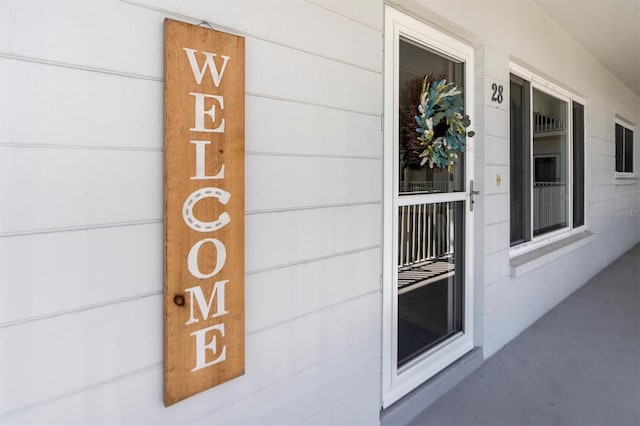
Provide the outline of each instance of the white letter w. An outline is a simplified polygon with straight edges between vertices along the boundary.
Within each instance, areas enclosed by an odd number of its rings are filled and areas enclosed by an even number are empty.
[[[210,71],[214,85],[218,87],[225,71],[228,60],[231,58],[222,54],[223,62],[222,67],[219,72],[215,64],[214,59],[217,55],[213,53],[206,52],[202,52],[206,58],[204,66],[200,69],[195,56],[196,49],[183,48],[187,55],[195,79],[198,84],[201,84],[202,80],[207,69],[207,67]]]

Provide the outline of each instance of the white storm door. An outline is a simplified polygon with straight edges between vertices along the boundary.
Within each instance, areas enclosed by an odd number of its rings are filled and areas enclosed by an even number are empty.
[[[417,107],[415,100],[416,87],[427,74],[453,82],[463,90],[465,110],[473,122],[473,48],[391,8],[385,8],[385,94],[384,161],[383,340],[383,407],[387,407],[465,354],[473,348],[473,216],[469,193],[473,175],[473,138],[467,138],[465,151],[460,153],[455,165],[452,169],[422,167],[411,146],[409,133],[416,130],[410,121]]]

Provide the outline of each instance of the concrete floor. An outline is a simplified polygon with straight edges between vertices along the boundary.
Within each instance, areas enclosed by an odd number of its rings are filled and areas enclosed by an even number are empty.
[[[498,352],[462,382],[434,403],[409,424],[414,426],[443,425],[640,425],[640,243],[613,263]]]

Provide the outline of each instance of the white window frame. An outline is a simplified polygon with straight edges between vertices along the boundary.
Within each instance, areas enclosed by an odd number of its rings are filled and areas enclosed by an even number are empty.
[[[567,106],[567,122],[571,124],[567,129],[567,195],[567,220],[568,226],[536,237],[533,236],[533,190],[530,189],[530,240],[509,248],[510,257],[515,257],[587,230],[589,226],[586,207],[588,204],[586,158],[588,158],[587,145],[587,133],[586,118],[584,123],[585,131],[584,136],[585,192],[583,202],[585,207],[584,212],[584,224],[573,228],[573,191],[574,187],[573,164],[573,125],[572,102],[577,102],[584,106],[584,114],[587,115],[587,104],[586,100],[554,84],[519,65],[511,63],[509,72],[529,82],[531,93],[536,89],[565,102]],[[530,148],[530,182],[533,182],[534,165],[533,144],[533,130],[530,130],[529,138]],[[530,113],[533,114],[533,96],[530,96]]]
[[[615,159],[614,162],[614,175],[615,179],[636,179],[638,176],[638,146],[640,146],[636,141],[638,140],[637,126],[636,126],[625,120],[616,116],[614,120],[614,131],[613,135],[614,147],[614,160],[615,158],[615,124],[621,125],[624,128],[631,130],[633,133],[633,155],[632,164],[633,172],[619,172],[615,170]]]
[[[400,200],[395,190],[398,186],[397,178],[398,114],[397,103],[399,88],[396,72],[399,64],[399,40],[401,36],[440,54],[465,63],[465,112],[471,117],[472,125],[467,130],[473,130],[474,80],[474,51],[472,47],[390,7],[385,5],[384,105],[384,186],[383,195],[384,205],[383,224],[383,279],[382,406],[386,408],[451,364],[453,360],[457,359],[473,349],[473,305],[474,301],[473,282],[473,214],[466,204],[465,212],[465,263],[464,318],[463,330],[446,341],[399,368],[397,366],[397,251],[395,240],[397,236],[397,210]],[[446,193],[429,202],[444,202],[458,200],[461,194],[468,200],[468,181],[474,177],[474,139],[468,138],[465,151],[466,159],[465,193]]]

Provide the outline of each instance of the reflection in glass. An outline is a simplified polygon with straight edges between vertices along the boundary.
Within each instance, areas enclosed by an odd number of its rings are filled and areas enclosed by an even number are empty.
[[[418,113],[417,108],[423,80],[426,74],[437,76],[455,84],[464,90],[464,64],[454,61],[431,52],[408,41],[400,39],[400,43],[399,96],[400,141],[399,146],[399,193],[436,193],[464,191],[464,153],[459,153],[458,161],[451,171],[441,168],[420,167],[420,151],[409,144],[409,137],[415,134],[416,125],[412,118]]]
[[[398,224],[399,229],[398,270],[398,366],[402,365],[456,333],[462,331],[463,317],[463,306],[464,202],[427,203],[399,207]]]
[[[529,129],[530,103],[530,87],[528,82],[514,75],[511,75],[510,90],[510,240],[512,246],[522,243],[530,239],[530,213],[531,209],[530,198],[531,175],[530,170],[531,157],[530,152],[530,133]]]
[[[585,184],[584,175],[584,106],[574,101],[572,102],[573,136],[573,151],[572,155],[573,159],[573,222],[572,224],[574,228],[584,225],[584,188]]]
[[[533,235],[538,235],[562,228],[567,226],[567,163],[568,159],[567,148],[567,103],[534,88],[533,96]]]

